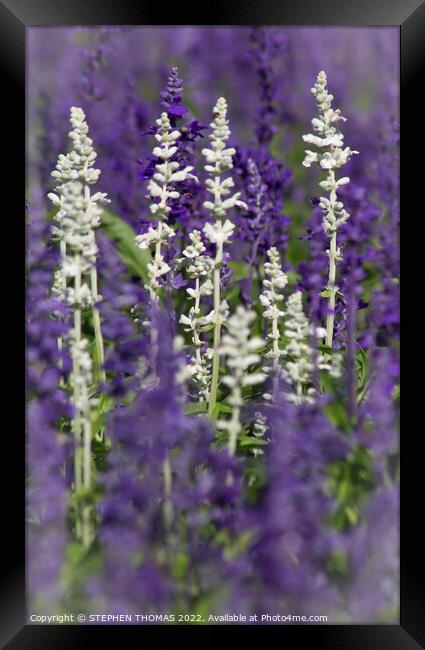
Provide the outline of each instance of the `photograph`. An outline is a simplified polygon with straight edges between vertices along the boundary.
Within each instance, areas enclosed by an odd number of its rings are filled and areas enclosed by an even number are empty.
[[[34,25],[26,28],[25,340],[26,344],[25,540],[28,625],[141,626],[400,625],[399,493],[400,309],[400,26],[222,25],[208,25]]]

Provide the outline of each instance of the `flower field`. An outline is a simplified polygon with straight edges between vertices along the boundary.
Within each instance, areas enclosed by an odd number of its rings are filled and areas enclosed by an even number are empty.
[[[28,37],[26,258],[27,420],[27,581],[29,613],[44,616],[79,613],[88,622],[164,624],[273,623],[337,623],[398,622],[399,560],[398,496],[399,338],[399,124],[398,31],[394,28],[100,27],[96,28],[30,28]]]

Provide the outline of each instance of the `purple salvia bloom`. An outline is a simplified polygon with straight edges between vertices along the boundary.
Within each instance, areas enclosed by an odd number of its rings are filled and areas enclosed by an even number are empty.
[[[357,623],[376,623],[386,610],[391,621],[397,616],[399,593],[399,495],[397,486],[393,485],[389,487],[381,487],[376,490],[367,505],[363,524],[351,533],[347,541],[348,564],[352,578],[348,584],[345,595],[349,617]]]
[[[155,381],[140,391],[131,406],[118,408],[110,414],[107,430],[113,444],[108,461],[109,469],[102,479],[104,495],[100,508],[101,519],[100,536],[105,559],[104,578],[99,581],[92,580],[87,587],[97,602],[109,607],[115,605],[128,612],[144,610],[157,612],[159,608],[170,608],[177,597],[190,605],[193,599],[221,584],[232,562],[224,560],[221,549],[207,533],[206,525],[216,532],[225,525],[231,533],[236,519],[232,507],[240,492],[240,480],[235,470],[235,464],[224,451],[211,450],[212,435],[209,424],[203,418],[190,418],[183,413],[182,386],[175,380],[181,360],[173,348],[168,318],[153,304],[148,315],[151,327],[156,329],[158,345],[151,346],[149,368],[155,372]],[[187,565],[178,588],[173,577],[174,558],[183,556]],[[169,458],[172,488],[169,492],[165,491],[164,461]]]
[[[64,322],[56,317],[64,311],[63,305],[51,295],[54,268],[57,261],[56,251],[48,244],[50,224],[35,208],[29,210],[28,243],[28,264],[26,306],[27,318],[26,330],[27,338],[27,398],[28,402],[27,421],[27,470],[29,482],[27,489],[27,549],[28,591],[32,612],[52,614],[64,592],[61,577],[67,539],[67,481],[66,464],[70,455],[70,447],[67,441],[67,434],[59,432],[59,419],[72,417],[72,411],[66,395],[59,385],[61,376],[59,365],[60,356],[57,339],[66,332]]]
[[[252,56],[254,65],[256,72],[259,91],[260,106],[257,112],[256,123],[256,134],[260,146],[268,146],[277,130],[275,123],[276,117],[275,101],[278,84],[272,66],[272,61],[274,57],[282,53],[285,48],[285,42],[281,39],[277,39],[275,34],[272,34],[269,28],[260,27],[252,30],[250,39],[253,52]]]
[[[182,80],[178,75],[178,68],[173,67],[167,81],[167,85],[165,91],[161,91],[160,95],[162,99],[161,105],[165,108],[169,117],[172,126],[176,126],[176,120],[185,116],[188,110],[182,103],[183,91],[183,84]]]
[[[335,503],[327,488],[326,468],[331,462],[345,457],[349,448],[348,444],[334,429],[316,406],[293,407],[281,399],[282,406],[269,408],[265,412],[269,426],[268,435],[271,439],[265,453],[267,478],[268,484],[259,502],[250,515],[257,528],[255,540],[250,553],[252,576],[247,575],[246,594],[246,606],[251,612],[278,613],[284,604],[300,614],[327,613],[339,603],[338,591],[327,573],[326,565],[334,546],[333,533],[325,526]]]
[[[102,318],[102,330],[106,343],[113,343],[106,348],[105,369],[108,375],[108,380],[103,390],[117,399],[123,398],[132,390],[138,389],[140,385],[140,363],[146,352],[147,341],[140,334],[141,327],[140,320],[143,316],[143,307],[147,300],[146,291],[142,289],[138,280],[130,278],[113,244],[103,232],[99,232],[97,240],[99,251],[97,262],[102,300],[99,307]]]

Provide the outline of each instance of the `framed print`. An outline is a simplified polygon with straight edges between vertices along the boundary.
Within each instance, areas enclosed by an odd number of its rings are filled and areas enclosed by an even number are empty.
[[[420,648],[425,636],[419,612],[423,596],[414,550],[416,516],[409,505],[400,528],[400,476],[410,475],[401,493],[409,503],[419,495],[410,438],[400,452],[400,136],[418,145],[422,107],[419,97],[424,49],[424,4],[413,2],[303,3],[299,6],[205,5],[206,15],[124,3],[2,2],[1,55],[8,98],[4,149],[25,158],[25,215],[22,219],[22,182],[15,192],[5,189],[10,236],[25,267],[22,285],[6,303],[12,324],[25,319],[24,387],[9,390],[16,396],[25,394],[25,422],[16,423],[23,403],[3,405],[14,426],[4,458],[17,460],[7,490],[4,539],[9,545],[2,629],[4,648],[70,647],[105,631],[110,642],[124,632],[143,642],[147,627],[154,634],[183,627],[196,637],[207,629],[277,630],[284,640],[306,635],[321,648]],[[420,163],[401,174],[405,195],[418,198]],[[8,331],[7,369],[17,368],[15,339]],[[17,176],[18,165],[7,165],[7,177]],[[409,469],[400,473],[401,457]]]

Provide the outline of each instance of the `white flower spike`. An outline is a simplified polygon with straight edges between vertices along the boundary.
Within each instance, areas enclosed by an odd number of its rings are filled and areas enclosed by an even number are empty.
[[[221,349],[222,354],[226,356],[228,366],[231,370],[232,374],[225,376],[222,381],[232,390],[228,401],[232,408],[232,414],[230,419],[217,421],[217,427],[228,430],[229,438],[228,446],[230,455],[234,455],[236,451],[238,435],[243,428],[240,419],[242,404],[243,406],[242,391],[243,387],[261,383],[265,380],[266,376],[263,372],[259,371],[252,373],[247,372],[250,365],[259,363],[261,358],[258,352],[266,343],[259,337],[250,338],[250,330],[252,323],[255,319],[255,313],[239,305],[234,315],[228,319],[227,332],[223,337]]]
[[[322,169],[328,172],[327,178],[319,183],[320,187],[331,194],[329,198],[321,197],[319,204],[324,213],[323,222],[323,228],[330,240],[329,254],[329,275],[327,289],[329,293],[328,305],[326,345],[332,348],[333,338],[335,302],[338,289],[335,283],[336,277],[336,263],[341,257],[337,247],[337,232],[339,228],[350,216],[341,201],[337,199],[337,192],[338,188],[350,182],[349,177],[335,178],[335,171],[348,162],[352,155],[359,153],[347,147],[343,148],[344,137],[336,124],[347,119],[341,115],[340,109],[332,109],[332,102],[334,98],[327,90],[327,78],[325,72],[321,71],[318,75],[314,87],[310,90],[316,98],[316,103],[318,110],[318,117],[312,118],[312,124],[315,134],[302,135],[304,142],[314,145],[319,148],[319,153],[307,150],[303,163],[304,167],[309,167],[314,163],[318,163]]]
[[[187,271],[190,278],[195,280],[195,286],[186,289],[187,294],[194,301],[194,305],[190,309],[188,316],[181,314],[179,322],[186,326],[185,331],[192,332],[192,342],[195,348],[195,355],[191,357],[189,366],[191,370],[190,376],[197,384],[201,401],[207,399],[210,387],[211,375],[211,362],[212,352],[209,347],[202,354],[202,341],[200,336],[201,332],[208,331],[213,325],[215,314],[213,309],[207,316],[202,316],[200,303],[201,297],[213,294],[213,286],[211,280],[213,269],[213,260],[205,254],[206,248],[201,238],[201,231],[194,230],[188,235],[192,243],[183,250],[183,259],[187,264]]]
[[[206,181],[206,189],[212,196],[212,201],[204,201],[204,207],[209,211],[215,220],[214,224],[207,223],[204,227],[203,231],[208,240],[216,246],[216,252],[213,276],[215,321],[214,325],[213,360],[211,386],[209,402],[209,416],[213,413],[216,401],[220,359],[221,326],[223,321],[223,314],[220,308],[221,303],[220,288],[220,270],[223,259],[223,245],[230,240],[234,229],[232,222],[228,219],[223,222],[228,210],[236,207],[247,208],[246,204],[240,200],[240,191],[230,196],[234,183],[231,177],[222,178],[222,174],[231,170],[233,166],[233,156],[236,152],[234,148],[226,146],[231,133],[227,116],[227,104],[225,99],[220,97],[213,110],[213,121],[209,124],[212,131],[209,137],[211,141],[211,148],[203,148],[202,153],[206,159],[205,170],[211,175]]]
[[[156,171],[148,185],[148,192],[152,200],[150,207],[150,213],[158,222],[156,227],[149,227],[148,231],[135,237],[136,245],[142,249],[152,248],[154,253],[153,260],[148,266],[149,278],[149,290],[152,299],[157,299],[156,291],[160,285],[158,280],[172,269],[165,261],[162,252],[162,248],[167,246],[172,238],[175,237],[175,232],[167,223],[168,216],[171,210],[170,201],[179,198],[180,194],[176,188],[177,184],[190,178],[198,180],[192,173],[193,167],[187,166],[183,169],[179,169],[179,163],[171,160],[177,151],[176,143],[181,134],[177,129],[171,130],[171,125],[167,113],[163,112],[160,118],[155,121],[158,128],[155,138],[158,144],[153,150],[153,155],[161,160],[155,166]]]

